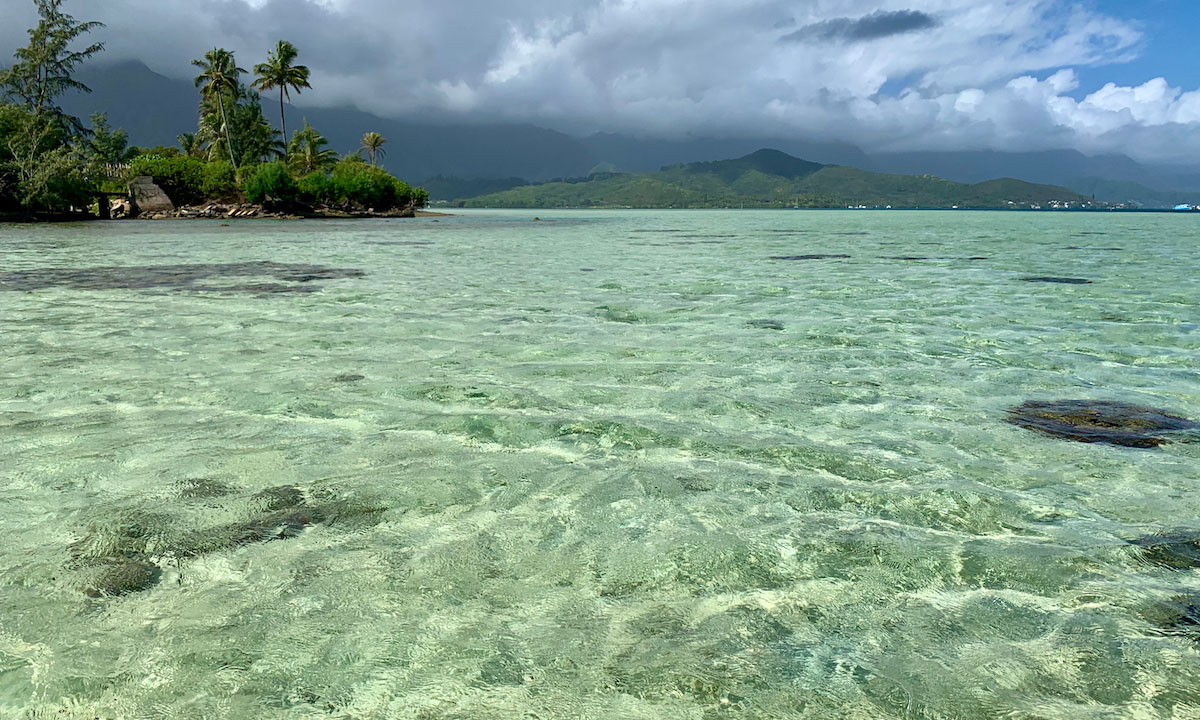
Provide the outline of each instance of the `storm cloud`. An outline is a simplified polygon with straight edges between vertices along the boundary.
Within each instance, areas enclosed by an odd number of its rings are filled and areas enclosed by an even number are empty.
[[[842,41],[853,42],[874,40],[896,35],[934,28],[939,24],[936,18],[923,12],[912,10],[884,11],[880,10],[857,19],[845,18],[836,18],[806,26],[781,38],[781,42],[826,41]]]
[[[1200,153],[1200,94],[1151,78],[1140,87],[1080,88],[1075,68],[1100,67],[1133,59],[1144,39],[1137,26],[1072,0],[925,0],[915,9],[911,0],[554,0],[411,0],[400,5],[391,0],[106,0],[102,3],[67,0],[67,10],[82,19],[104,20],[108,60],[138,59],[167,76],[191,77],[190,60],[219,45],[236,52],[240,66],[252,68],[281,37],[294,42],[313,71],[312,87],[297,98],[297,105],[354,105],[384,115],[529,122],[570,132],[614,131],[651,136],[765,136],[853,142],[868,150],[1073,148],[1089,152],[1124,152],[1142,159],[1172,159]],[[0,0],[6,22],[0,28],[0,57],[21,44],[34,15],[31,0]]]

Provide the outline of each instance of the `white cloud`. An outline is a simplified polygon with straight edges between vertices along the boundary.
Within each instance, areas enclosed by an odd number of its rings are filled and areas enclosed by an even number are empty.
[[[68,9],[79,17],[104,20],[110,58],[141,58],[161,73],[187,76],[189,60],[218,44],[236,51],[243,67],[251,67],[280,36],[295,41],[314,73],[314,86],[299,101],[327,105],[349,103],[384,114],[442,112],[525,121],[576,131],[604,130],[664,134],[784,135],[850,141],[869,149],[964,148],[1029,149],[1072,147],[1091,152],[1125,152],[1144,159],[1179,157],[1181,143],[1192,154],[1200,149],[1200,96],[1155,79],[1137,87],[1108,86],[1076,101],[1077,77],[1071,69],[1129,60],[1143,40],[1136,27],[1068,0],[660,0],[413,0],[399,5],[389,0],[110,0],[92,5],[69,0]],[[24,40],[21,30],[33,18],[29,0],[0,0],[6,19],[0,42],[11,47]],[[889,19],[903,21],[893,33],[885,25]]]

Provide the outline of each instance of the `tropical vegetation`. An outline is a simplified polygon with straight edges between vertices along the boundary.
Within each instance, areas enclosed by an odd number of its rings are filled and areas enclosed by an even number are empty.
[[[280,39],[274,50],[269,53],[267,62],[256,65],[254,69],[256,76],[254,87],[260,91],[279,89],[281,136],[286,138],[285,100],[290,99],[290,90],[299,94],[302,88],[312,88],[309,82],[310,72],[309,67],[293,64],[298,57],[298,51],[292,43]]]
[[[321,205],[339,209],[384,211],[427,204],[428,194],[399,180],[378,166],[386,139],[374,132],[365,133],[362,148],[341,159],[322,135],[305,120],[303,128],[287,135],[286,104],[293,94],[311,87],[309,67],[298,64],[299,50],[291,43],[281,39],[262,63],[258,63],[248,84],[232,50],[213,48],[191,63],[198,69],[194,80],[199,96],[196,130],[178,134],[178,147],[131,148],[126,132],[110,127],[105,115],[93,115],[87,123],[62,111],[58,101],[66,93],[91,91],[74,77],[78,67],[104,49],[102,41],[81,46],[83,38],[104,26],[100,22],[78,21],[63,10],[64,0],[34,0],[40,21],[28,32],[29,44],[16,51],[13,65],[0,71],[0,212],[31,217],[87,213],[102,195],[124,193],[128,179],[150,175],[176,205],[191,205],[211,200],[251,202],[300,210]],[[259,93],[277,92],[280,101],[279,127],[276,131],[264,114]]]
[[[365,153],[367,161],[373,166],[378,165],[378,159],[386,155],[386,151],[381,147],[388,141],[379,132],[368,132],[363,136],[360,148],[360,152]]]

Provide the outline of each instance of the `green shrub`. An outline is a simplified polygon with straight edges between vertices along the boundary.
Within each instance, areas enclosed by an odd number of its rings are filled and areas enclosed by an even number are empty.
[[[230,163],[222,161],[213,161],[205,164],[203,175],[202,186],[203,193],[206,199],[232,199],[237,193],[237,186],[233,167]]]
[[[243,184],[243,191],[249,201],[258,204],[283,204],[295,202],[299,194],[299,188],[283,163],[279,161],[260,165],[245,180]]]
[[[130,175],[134,177],[141,176],[151,176],[154,181],[167,195],[175,205],[189,205],[203,201],[206,197],[204,186],[205,176],[205,163],[200,159],[180,156],[170,157],[159,155],[139,155],[130,162]]]
[[[244,188],[246,181],[257,172],[261,165],[258,163],[249,163],[238,166],[235,175],[235,180],[238,187]]]
[[[332,181],[324,171],[315,171],[302,177],[298,182],[299,196],[302,201],[312,204],[330,204],[336,202],[334,194]]]
[[[395,190],[394,179],[384,171],[368,165],[357,157],[343,159],[336,164],[331,172],[330,179],[339,202],[382,210],[392,207],[395,202]]]
[[[334,202],[347,203],[369,209],[381,211],[408,204],[418,197],[417,193],[409,186],[380,168],[366,164],[363,160],[355,155],[339,161],[331,171],[329,180],[332,186],[331,196]]]
[[[127,153],[130,157],[151,156],[156,156],[166,158],[182,157],[182,154],[178,148],[173,146],[159,146],[148,148],[133,146],[129,148]]]

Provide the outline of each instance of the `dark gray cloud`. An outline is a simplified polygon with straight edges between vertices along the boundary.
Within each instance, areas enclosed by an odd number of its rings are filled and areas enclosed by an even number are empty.
[[[1080,100],[1075,75],[1059,69],[1110,64],[1129,59],[1143,38],[1136,27],[1075,0],[758,0],[504,0],[64,0],[67,11],[79,18],[107,22],[96,38],[107,42],[106,60],[138,59],[166,76],[191,78],[190,60],[218,45],[236,52],[240,65],[251,69],[281,37],[294,42],[313,71],[312,87],[296,99],[300,106],[355,106],[383,115],[527,122],[570,132],[610,131],[662,136],[766,136],[849,141],[870,149],[1073,147],[1090,152],[1125,152],[1141,157],[1200,154],[1200,96],[1155,81],[1140,87],[1111,87]],[[0,64],[26,39],[24,28],[34,21],[33,0],[0,0]],[[1159,142],[1170,132],[1182,144]]]
[[[836,18],[808,25],[781,38],[781,42],[825,41],[862,42],[934,28],[940,24],[937,18],[929,14],[913,10],[884,11],[880,10],[859,18]]]

